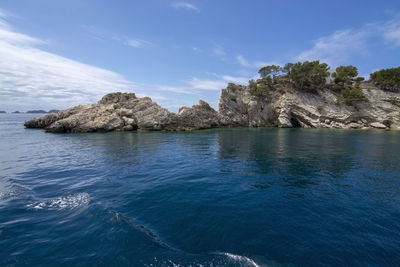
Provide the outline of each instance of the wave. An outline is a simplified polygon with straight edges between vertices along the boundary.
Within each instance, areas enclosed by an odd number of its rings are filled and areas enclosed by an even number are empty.
[[[259,265],[253,260],[245,256],[238,255],[225,252],[220,252],[222,253],[216,253],[222,255],[223,255],[227,257],[234,262],[242,265],[243,264],[256,267],[259,267]]]
[[[71,195],[58,197],[44,200],[28,204],[27,207],[31,209],[38,210],[46,209],[47,210],[59,210],[72,209],[88,205],[90,201],[90,196],[88,193],[82,192],[84,193],[79,193]]]
[[[185,253],[181,254],[169,254],[166,258],[158,257],[154,257],[152,262],[144,265],[145,266],[196,266],[200,267],[209,266],[239,266],[244,267],[249,266],[253,267],[264,266],[269,266],[269,264],[264,263],[259,265],[253,260],[247,257],[230,253],[224,252],[216,252],[203,254],[199,254]],[[282,266],[273,263],[272,262],[271,266]]]

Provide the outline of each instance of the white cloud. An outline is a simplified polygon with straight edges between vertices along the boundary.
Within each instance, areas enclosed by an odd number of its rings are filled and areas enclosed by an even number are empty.
[[[122,76],[114,72],[92,66],[44,51],[36,46],[43,43],[43,41],[21,33],[15,32],[8,24],[4,23],[0,25],[0,96],[1,94],[0,104],[3,109],[29,108],[43,106],[55,108],[95,102],[105,94],[114,91],[129,91],[133,88],[137,88],[135,84],[129,81]]]
[[[200,12],[200,9],[196,6],[193,4],[186,2],[172,2],[171,5],[173,8],[180,9],[192,10],[193,11]]]
[[[92,25],[83,25],[82,28],[86,31],[95,39],[99,41],[112,41],[117,42],[126,46],[133,47],[133,48],[146,47],[147,47],[155,45],[151,42],[140,38],[133,38],[109,32],[105,30]]]
[[[182,104],[190,105],[196,103],[199,98],[205,98],[215,105],[219,94],[219,90],[226,87],[228,82],[246,83],[249,78],[224,75],[215,75],[211,78],[200,78],[194,77],[190,79],[181,81],[176,85],[157,85],[133,83],[118,73],[86,64],[44,51],[40,46],[45,42],[28,35],[16,32],[8,23],[0,24],[0,96],[0,108],[11,111],[16,110],[62,108],[66,108],[74,105],[92,103],[96,102],[105,94],[115,91],[134,91],[139,96],[149,96],[163,106],[175,110]],[[131,42],[130,45],[137,46],[137,42]],[[130,39],[139,42],[144,40]]]
[[[238,55],[237,58],[238,61],[241,66],[248,68],[260,68],[269,65],[280,65],[280,63],[274,62],[264,62],[260,61],[250,62],[243,56],[242,55]]]
[[[173,86],[157,85],[152,87],[158,90],[167,91],[184,94],[198,94],[204,91],[219,91],[227,86],[228,83],[231,82],[239,84],[246,84],[252,78],[244,77],[236,77],[228,75],[221,75],[213,74],[214,79],[208,78],[204,78],[192,77],[191,79],[182,81],[183,85],[177,86]]]
[[[186,82],[191,90],[220,90],[225,87],[226,87],[227,82],[222,79],[218,80],[208,79],[203,79],[195,78],[195,77],[190,80],[186,81]]]
[[[395,19],[386,23],[381,29],[383,32],[383,36],[387,42],[393,46],[394,47],[400,47],[400,19]]]
[[[349,29],[337,31],[327,36],[321,37],[314,41],[313,47],[307,50],[302,52],[293,59],[301,61],[310,60],[320,60],[334,66],[347,62],[350,57],[357,55],[366,55],[372,52],[372,48],[370,45],[370,40],[386,41],[386,44],[392,47],[400,47],[400,18],[398,16],[393,19],[386,21],[365,24],[364,26],[356,29]]]
[[[314,60],[319,60],[327,63],[331,65],[337,65],[341,63],[346,62],[349,57],[356,54],[364,54],[367,52],[366,41],[369,36],[370,36],[370,32],[366,29],[356,30],[352,30],[348,29],[348,30],[337,31],[332,34],[328,36],[318,38],[311,49],[304,51],[294,58],[299,61]]]
[[[151,84],[140,84],[131,82],[120,74],[47,52],[40,46],[48,43],[28,35],[18,32],[9,25],[0,11],[0,14],[0,41],[0,108],[11,111],[15,110],[65,108],[80,104],[95,103],[105,94],[116,91],[134,91],[139,97],[149,96],[163,106],[175,111],[182,105],[191,105],[197,103],[198,99],[204,99],[215,107],[217,102],[220,90],[226,87],[228,82],[245,84],[250,78],[213,74],[212,77],[204,78],[193,77],[179,82],[175,85]],[[146,42],[141,39],[130,39],[130,45],[139,46]],[[111,38],[107,35],[100,31],[100,37]]]
[[[137,48],[140,47],[146,46],[150,46],[154,45],[150,42],[145,40],[139,39],[135,38],[137,39],[128,39],[125,41],[124,42],[125,45]]]

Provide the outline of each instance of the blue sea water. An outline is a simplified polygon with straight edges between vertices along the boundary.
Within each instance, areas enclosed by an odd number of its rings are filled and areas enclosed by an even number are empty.
[[[219,129],[188,132],[140,132],[77,134],[52,134],[32,129],[24,129],[23,122],[33,116],[26,114],[0,114],[0,266],[69,266],[74,265],[97,266],[392,266],[400,265],[400,131],[377,131],[255,128]]]

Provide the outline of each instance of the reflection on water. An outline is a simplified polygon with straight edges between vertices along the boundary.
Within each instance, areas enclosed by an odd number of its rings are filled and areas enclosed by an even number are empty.
[[[47,134],[40,130],[23,129],[22,124],[30,115],[7,115],[0,118],[0,265],[56,265],[199,266],[276,266],[292,264],[303,266],[316,265],[396,265],[400,260],[400,226],[396,223],[400,218],[400,160],[398,153],[400,146],[400,133],[393,131],[361,131],[257,128],[217,129],[182,133],[147,132],[93,134]]]

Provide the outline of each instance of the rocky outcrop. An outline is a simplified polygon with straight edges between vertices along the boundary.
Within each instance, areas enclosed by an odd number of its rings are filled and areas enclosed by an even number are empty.
[[[310,93],[287,89],[283,90],[271,91],[266,97],[252,96],[248,87],[242,86],[238,92],[237,88],[227,88],[222,90],[219,106],[219,112],[224,125],[235,126],[248,126],[252,127],[267,126],[287,128],[288,127],[323,128],[335,128],[358,129],[370,128],[383,129],[398,129],[400,125],[400,94],[381,90],[369,83],[364,83],[360,85],[363,92],[367,96],[367,101],[362,101],[350,104],[343,103],[340,99],[339,94],[329,89],[322,90],[317,93]]]
[[[28,128],[44,128],[46,131],[59,133],[70,132],[74,133],[85,132],[129,131],[136,130],[188,130],[210,128],[220,126],[217,112],[209,106],[206,102],[202,101],[197,105],[190,108],[186,107],[181,108],[179,114],[173,113],[155,103],[148,97],[138,98],[132,93],[112,93],[105,96],[96,104],[78,106],[58,112],[57,114],[52,113],[38,118],[31,119],[23,124]]]
[[[398,129],[400,125],[400,94],[381,90],[369,83],[362,83],[361,88],[368,100],[350,104],[343,103],[337,93],[329,89],[321,90],[317,93],[309,93],[288,89],[272,91],[262,97],[252,95],[248,86],[229,86],[221,92],[218,112],[201,99],[198,105],[180,108],[178,113],[171,112],[155,103],[148,97],[138,98],[132,93],[113,93],[106,95],[96,104],[78,106],[55,113],[51,113],[25,122],[26,128],[43,128],[49,132],[98,132],[144,130],[165,130],[170,131],[204,129],[218,127],[262,127],[266,126],[287,128],[294,127],[316,128],[377,129]]]
[[[178,125],[179,125],[178,129],[180,130],[204,129],[217,127],[221,126],[219,117],[217,112],[213,108],[209,106],[209,104],[201,100],[200,100],[198,105],[195,105],[190,108],[186,107],[180,107],[178,114]]]

